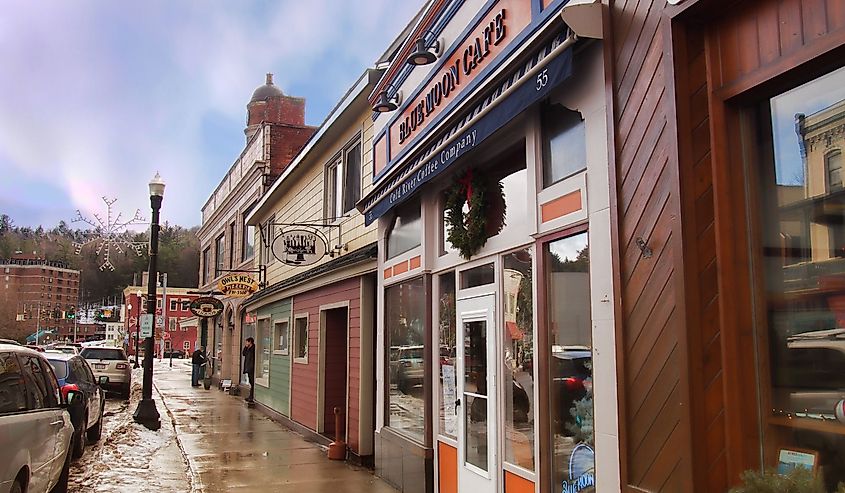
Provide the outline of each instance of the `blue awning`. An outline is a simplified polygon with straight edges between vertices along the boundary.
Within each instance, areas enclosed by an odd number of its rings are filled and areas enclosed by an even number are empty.
[[[365,216],[365,224],[369,225],[393,208],[404,202],[420,190],[422,185],[439,175],[465,154],[474,149],[486,139],[530,106],[544,98],[556,87],[572,75],[572,48],[556,50],[569,38],[562,32],[540,49],[524,64],[516,69],[501,83],[453,125],[416,156],[408,161],[394,176],[383,183],[366,199],[362,211]],[[486,109],[490,110],[480,118],[475,118]],[[503,100],[501,95],[510,90]]]

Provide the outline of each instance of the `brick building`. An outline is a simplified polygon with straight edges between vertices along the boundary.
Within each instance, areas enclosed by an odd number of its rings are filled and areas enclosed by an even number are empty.
[[[156,354],[159,354],[163,342],[165,350],[172,348],[190,352],[196,348],[198,343],[197,329],[184,324],[185,320],[193,317],[189,309],[190,303],[197,298],[197,294],[188,294],[193,288],[166,287],[166,296],[161,287],[157,289],[157,303],[156,316],[163,316],[164,330],[156,326]],[[139,328],[139,314],[147,314],[147,286],[128,286],[123,291],[125,306],[124,327],[123,332],[128,335],[128,354],[135,355],[135,341]],[[140,340],[139,347],[143,347],[143,340]]]
[[[28,335],[35,333],[38,327],[45,331],[52,331],[47,340],[62,338],[72,333],[74,324],[73,314],[78,300],[79,293],[80,271],[71,269],[63,262],[43,259],[34,256],[18,256],[0,261],[0,303],[12,308],[19,328]]]
[[[227,271],[254,269],[255,241],[256,236],[254,227],[244,221],[266,190],[283,172],[315,131],[315,127],[305,126],[305,99],[285,95],[273,82],[271,74],[267,74],[266,83],[256,89],[247,105],[246,145],[202,208],[202,224],[198,234],[201,246],[200,291],[217,290],[217,282]],[[225,307],[224,313],[209,321],[207,349],[213,360],[213,378],[238,378],[240,371],[240,345],[243,338],[255,333],[242,333],[243,312],[239,309],[242,298],[222,297]]]

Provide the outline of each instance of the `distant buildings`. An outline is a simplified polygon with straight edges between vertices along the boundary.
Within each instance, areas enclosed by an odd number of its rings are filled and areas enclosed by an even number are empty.
[[[0,261],[0,302],[9,307],[14,307],[16,323],[27,335],[35,334],[39,327],[45,340],[49,341],[69,333],[75,324],[74,316],[79,294],[80,271],[71,269],[63,262],[46,260],[33,256],[22,255]]]
[[[189,309],[190,302],[197,298],[197,294],[188,294],[193,288],[167,287],[166,292],[160,286],[157,290],[155,344],[156,354],[161,354],[162,347],[167,353],[171,348],[190,353],[199,346],[196,326],[190,327],[182,322],[193,317]],[[147,286],[127,286],[123,292],[125,305],[122,332],[128,345],[128,351],[131,356],[135,354],[136,339],[140,326],[139,316],[147,313]],[[143,344],[143,338],[137,343],[140,349]]]

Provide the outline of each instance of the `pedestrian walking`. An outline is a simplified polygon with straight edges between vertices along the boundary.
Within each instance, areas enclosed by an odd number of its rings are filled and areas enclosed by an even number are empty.
[[[248,337],[245,342],[245,345],[242,351],[242,355],[244,359],[243,366],[243,372],[247,375],[250,386],[250,391],[246,401],[251,403],[254,399],[255,375],[255,347],[253,337]]]
[[[192,387],[199,387],[200,385],[199,380],[204,374],[203,370],[207,360],[204,353],[205,347],[199,347],[192,353]]]

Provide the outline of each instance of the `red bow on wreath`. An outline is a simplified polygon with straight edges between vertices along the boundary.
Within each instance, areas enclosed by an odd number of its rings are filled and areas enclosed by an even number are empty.
[[[473,193],[472,184],[472,169],[468,169],[464,177],[464,178],[458,180],[458,182],[466,191],[466,199],[468,205],[471,201],[472,193]]]

